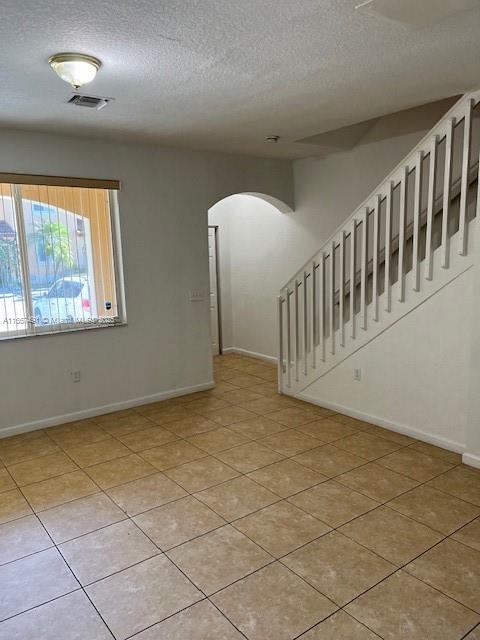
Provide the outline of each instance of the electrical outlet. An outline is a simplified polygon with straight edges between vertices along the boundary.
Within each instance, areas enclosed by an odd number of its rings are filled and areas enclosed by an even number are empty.
[[[74,383],[80,382],[81,378],[81,374],[80,370],[73,370],[70,372],[71,380]]]
[[[362,377],[362,369],[360,368],[354,368],[353,373],[353,377],[355,381],[361,381]]]
[[[200,302],[204,300],[204,295],[203,291],[199,290],[193,290],[189,292],[189,298],[190,302]]]

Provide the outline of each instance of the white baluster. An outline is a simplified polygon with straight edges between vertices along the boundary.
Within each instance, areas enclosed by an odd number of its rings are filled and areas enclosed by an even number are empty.
[[[384,286],[385,298],[385,310],[390,313],[391,309],[391,251],[392,229],[392,213],[393,191],[393,186],[392,181],[389,181],[386,194],[386,212],[385,235],[384,267],[384,276],[385,282]]]
[[[282,394],[283,388],[283,373],[284,361],[283,344],[284,340],[283,331],[283,306],[284,300],[282,296],[278,296],[278,392]]]
[[[331,246],[330,257],[330,306],[329,310],[330,312],[330,333],[331,351],[332,355],[335,354],[335,241],[333,241]]]
[[[312,368],[316,368],[316,348],[318,341],[318,325],[317,302],[317,276],[316,271],[318,267],[313,260],[311,269],[312,289],[312,358]]]
[[[343,348],[345,345],[345,327],[344,312],[345,290],[345,246],[346,232],[342,230],[340,240],[339,267],[339,322],[340,340],[340,344]]]
[[[295,349],[295,379],[298,383],[299,377],[300,355],[300,334],[299,311],[299,288],[300,284],[296,279],[295,283],[294,294],[294,315]]]
[[[287,384],[290,389],[291,386],[291,365],[292,361],[291,328],[291,291],[287,288],[286,299],[286,313],[287,335]]]
[[[426,280],[432,280],[433,274],[433,248],[432,244],[433,228],[433,222],[435,195],[437,168],[438,135],[434,135],[431,142],[429,168],[428,198],[427,211],[426,239],[425,274]]]
[[[455,121],[452,117],[448,122],[445,141],[445,155],[444,176],[443,199],[442,226],[441,255],[442,253],[441,266],[448,269],[449,263],[449,241],[448,230],[449,214],[451,195],[452,157],[453,137],[453,129]]]
[[[307,368],[308,364],[307,359],[307,355],[309,350],[308,319],[308,295],[307,282],[308,276],[306,271],[304,271],[303,280],[303,343],[303,355],[304,375],[307,376]]]
[[[325,255],[321,251],[319,261],[319,285],[320,289],[319,296],[320,303],[319,320],[319,334],[320,356],[322,361],[325,361],[325,286]]]
[[[480,219],[480,151],[479,154],[478,164],[477,179],[477,184],[476,205],[476,223],[478,226]]]
[[[404,263],[405,253],[406,212],[407,204],[407,191],[408,169],[406,165],[402,170],[402,176],[400,186],[400,205],[399,228],[398,264],[398,273],[399,301],[403,302],[405,298],[405,267]]]
[[[415,170],[414,210],[413,227],[413,256],[412,260],[413,280],[413,291],[419,291],[420,287],[420,275],[419,244],[420,222],[421,197],[422,193],[422,173],[423,151],[419,151],[417,156]]]
[[[378,293],[378,282],[379,260],[379,232],[381,197],[380,195],[376,195],[373,213],[373,266],[372,289],[372,294],[373,316],[374,321],[378,321],[379,316]]]
[[[461,188],[459,223],[459,255],[466,255],[467,251],[468,242],[466,220],[467,200],[468,196],[471,147],[471,134],[472,116],[473,100],[467,100],[464,124],[463,156],[462,165]]]
[[[361,286],[360,315],[363,329],[367,330],[367,289],[368,267],[368,227],[369,211],[366,206],[363,216],[363,225],[361,259]]]
[[[356,318],[355,313],[356,291],[356,282],[357,244],[357,222],[354,218],[352,222],[350,239],[351,237],[350,246],[350,310],[351,332],[351,338],[355,340],[356,334]]]

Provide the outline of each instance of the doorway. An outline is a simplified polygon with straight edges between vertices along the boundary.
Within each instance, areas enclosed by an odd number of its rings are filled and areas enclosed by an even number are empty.
[[[213,355],[221,355],[222,351],[221,313],[220,305],[219,282],[219,275],[218,270],[219,266],[218,253],[218,225],[208,225],[208,232],[209,270],[209,282],[210,292],[209,299],[210,311],[211,341],[212,351]]]

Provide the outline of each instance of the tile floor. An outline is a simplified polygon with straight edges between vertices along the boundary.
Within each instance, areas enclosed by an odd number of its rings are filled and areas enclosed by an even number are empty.
[[[214,359],[216,386],[213,390],[0,440],[0,640],[241,640],[375,640],[480,640],[480,472],[462,465],[458,455],[348,417],[276,393],[274,367],[236,354]]]

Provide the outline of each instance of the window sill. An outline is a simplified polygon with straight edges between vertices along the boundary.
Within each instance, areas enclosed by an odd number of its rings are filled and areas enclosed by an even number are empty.
[[[2,336],[0,333],[0,342],[7,342],[11,340],[28,339],[46,336],[51,336],[68,334],[88,332],[92,331],[110,329],[127,326],[127,321],[119,320],[111,323],[97,324],[90,324],[69,326],[61,329],[51,330],[46,329],[33,333],[17,332],[19,333]]]

